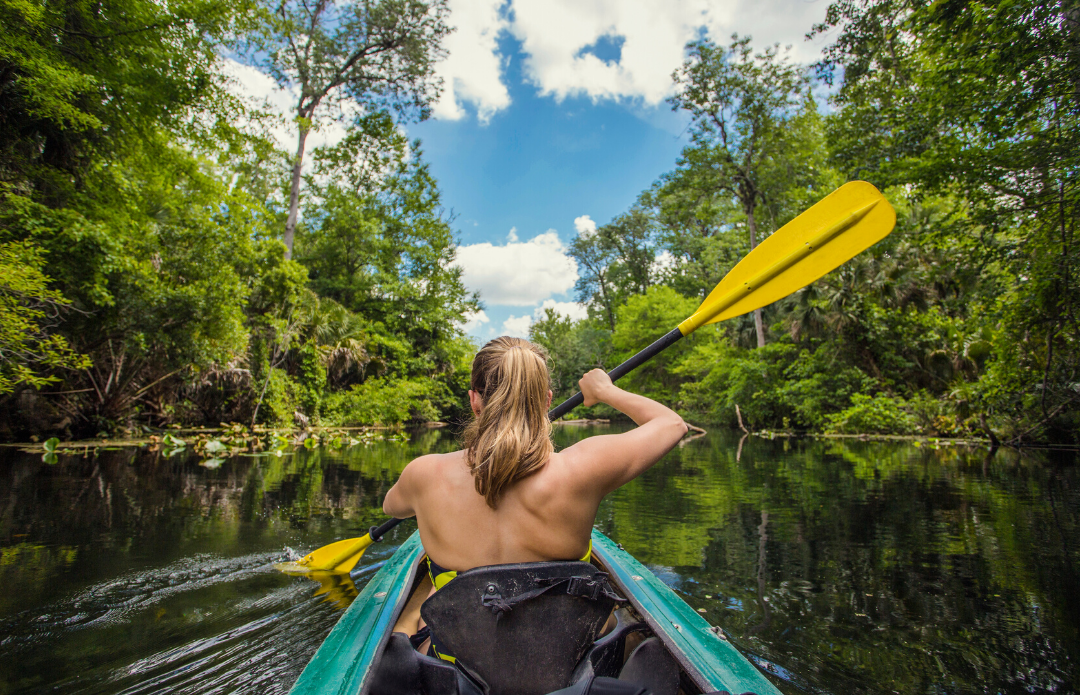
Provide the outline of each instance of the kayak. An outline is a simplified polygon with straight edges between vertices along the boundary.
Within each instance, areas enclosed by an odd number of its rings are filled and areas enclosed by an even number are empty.
[[[486,621],[495,630],[514,627],[509,615],[528,620],[530,599],[534,611],[551,611],[550,620],[528,640],[503,638],[497,649],[482,650],[469,663],[482,663],[485,654],[506,652],[509,665],[514,658],[508,645],[520,642],[529,663],[514,668],[544,669],[538,676],[522,677],[522,687],[512,687],[512,692],[575,693],[615,692],[689,695],[726,692],[779,695],[779,690],[729,642],[723,631],[709,623],[648,569],[602,533],[593,530],[591,563],[550,563],[482,568],[461,574],[424,603],[422,611],[427,622],[436,628],[438,615],[431,605],[446,594],[452,611],[451,587],[459,586],[467,594],[469,575],[475,574],[484,611],[474,611],[477,620]],[[463,663],[472,644],[458,640],[456,664],[415,653],[402,633],[392,631],[401,616],[421,604],[430,589],[419,532],[414,532],[376,573],[339,620],[291,689],[291,695],[381,695],[388,692],[430,695],[478,693],[488,695],[509,691],[490,677],[478,676]],[[552,672],[541,649],[549,634],[554,641],[567,618],[554,613],[568,607],[601,615],[595,627],[582,628],[591,637],[585,655],[571,664],[574,682],[546,690],[543,676]],[[545,577],[534,569],[550,565],[572,566],[574,577]],[[500,567],[530,568],[529,586],[511,581],[516,575],[497,572]],[[617,679],[648,689],[611,690]],[[472,679],[456,674],[458,686],[445,679],[448,670],[468,673]],[[553,676],[565,680],[567,671]],[[502,598],[517,590],[518,596]],[[588,689],[591,678],[598,682]]]

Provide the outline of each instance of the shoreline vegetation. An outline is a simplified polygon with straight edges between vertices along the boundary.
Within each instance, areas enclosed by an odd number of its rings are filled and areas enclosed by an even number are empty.
[[[421,423],[460,420],[476,341],[462,330],[484,301],[462,284],[454,216],[407,124],[429,117],[437,90],[434,70],[452,19],[445,1],[373,2],[364,12],[309,13],[298,3],[107,0],[88,5],[9,4],[0,10],[0,336],[0,440],[104,438],[136,428],[240,422],[247,428]],[[975,439],[1014,445],[1080,445],[1080,91],[1075,90],[1080,22],[1072,3],[1031,0],[985,5],[872,0],[834,3],[808,36],[827,41],[820,62],[803,67],[779,47],[755,47],[750,37],[689,43],[668,104],[689,119],[683,152],[624,213],[569,243],[578,274],[575,298],[589,314],[575,321],[548,309],[529,332],[551,354],[556,401],[573,393],[581,373],[621,362],[690,314],[719,279],[763,239],[847,180],[866,179],[885,193],[899,215],[892,235],[807,288],[747,316],[702,328],[626,378],[627,388],[673,406],[689,421],[734,429]],[[224,55],[234,55],[304,93],[291,124],[296,144],[283,151],[270,134],[278,122],[230,93]],[[337,119],[347,132],[339,144],[306,149],[308,133]],[[605,419],[614,414],[602,406],[574,411],[575,419]],[[309,52],[288,50],[298,40],[319,42]],[[379,36],[379,49],[356,44]]]
[[[18,449],[26,453],[74,455],[88,455],[97,449],[128,448],[148,448],[161,451],[167,455],[188,450],[225,460],[231,456],[289,454],[288,447],[309,448],[324,446],[338,449],[382,440],[405,441],[410,431],[451,427],[447,422],[430,422],[411,426],[318,427],[302,429],[286,428],[257,428],[250,432],[240,425],[216,427],[177,427],[141,436],[132,433],[120,438],[111,437],[68,441],[50,440],[0,443],[0,447]],[[939,437],[924,435],[896,435],[867,433],[845,434],[763,430],[751,431],[743,430],[742,441],[750,437],[770,440],[779,439],[832,439],[841,440],[910,442],[916,446],[982,448],[992,452],[1000,448],[1020,450],[1029,449],[1080,450],[1076,447],[1048,446],[1012,446],[992,443],[988,438],[956,437]],[[602,427],[623,422],[606,419],[576,419],[556,421],[553,425],[575,427]],[[689,432],[680,445],[709,434],[705,429],[688,423]],[[55,463],[56,458],[46,462]]]

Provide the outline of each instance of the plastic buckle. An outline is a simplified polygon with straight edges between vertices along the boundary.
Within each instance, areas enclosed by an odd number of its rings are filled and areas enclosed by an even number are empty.
[[[587,577],[571,577],[570,581],[567,588],[567,594],[578,597],[586,598],[590,600],[596,600],[601,592],[602,588],[601,583]]]

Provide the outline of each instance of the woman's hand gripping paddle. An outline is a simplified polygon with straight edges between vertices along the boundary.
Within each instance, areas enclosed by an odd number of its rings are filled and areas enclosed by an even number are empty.
[[[742,315],[783,298],[823,276],[887,236],[895,226],[895,211],[876,188],[867,182],[853,181],[839,188],[764,240],[723,278],[692,315],[667,334],[610,372],[609,377],[614,382],[679,340],[702,326]],[[317,550],[295,563],[284,563],[275,566],[287,572],[306,572],[314,570],[348,572],[359,560],[366,548],[402,520],[391,519],[362,538],[340,541]],[[578,393],[551,411],[548,415],[553,421],[583,403],[583,395]]]

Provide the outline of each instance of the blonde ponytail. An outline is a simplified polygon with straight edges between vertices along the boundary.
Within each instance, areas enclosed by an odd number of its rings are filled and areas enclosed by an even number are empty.
[[[472,390],[479,394],[483,403],[481,412],[469,425],[464,434],[467,464],[473,476],[477,492],[485,497],[487,504],[494,509],[508,486],[534,473],[546,463],[554,449],[551,437],[552,428],[546,412],[550,385],[546,354],[543,349],[525,340],[503,336],[488,342],[478,353],[473,361],[471,382]]]

